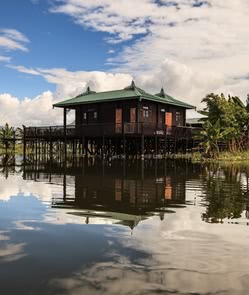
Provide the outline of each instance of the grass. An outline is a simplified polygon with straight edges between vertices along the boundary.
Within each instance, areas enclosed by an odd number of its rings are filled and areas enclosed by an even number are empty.
[[[240,161],[249,161],[249,149],[248,151],[238,152],[221,152],[219,156],[219,161],[231,162]]]
[[[191,160],[194,162],[222,162],[226,163],[243,162],[249,162],[249,149],[248,151],[244,151],[230,152],[226,151],[220,152],[219,156],[216,158],[215,159],[206,157],[202,154],[198,152],[192,154]]]

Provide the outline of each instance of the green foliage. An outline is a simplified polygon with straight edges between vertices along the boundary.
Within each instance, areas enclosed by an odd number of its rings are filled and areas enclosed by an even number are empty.
[[[205,152],[208,156],[215,157],[219,154],[219,144],[221,143],[226,146],[230,152],[247,150],[249,147],[249,95],[247,98],[246,104],[244,104],[240,98],[236,96],[229,96],[226,98],[223,94],[217,95],[212,93],[207,95],[202,101],[207,104],[203,112],[207,117],[204,128],[196,137],[200,140]]]
[[[194,138],[201,141],[201,145],[203,146],[205,154],[210,157],[215,158],[219,155],[219,142],[224,141],[225,141],[229,134],[233,132],[233,128],[229,127],[223,130],[221,129],[220,120],[218,119],[215,123],[211,123],[208,119],[205,123],[204,122],[203,129],[199,131],[195,134]]]
[[[4,147],[5,151],[6,155],[7,154],[9,149],[14,145],[15,134],[15,130],[14,127],[8,125],[10,124],[6,123],[5,126],[0,129],[0,144]]]

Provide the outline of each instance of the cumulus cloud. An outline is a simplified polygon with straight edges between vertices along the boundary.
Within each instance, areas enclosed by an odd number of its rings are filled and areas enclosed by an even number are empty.
[[[27,98],[21,100],[8,94],[0,94],[0,125],[8,122],[13,125],[19,126],[23,125],[35,125],[62,124],[62,109],[52,109],[52,105],[57,102],[65,99],[73,97],[85,91],[87,86],[98,92],[124,88],[129,85],[134,78],[136,83],[140,87],[153,94],[158,93],[162,86],[167,94],[173,95],[176,98],[191,104],[200,108],[200,100],[209,92],[216,92],[221,90],[224,83],[224,76],[205,71],[201,72],[197,72],[184,64],[167,59],[165,59],[162,63],[153,73],[149,72],[140,73],[132,76],[133,75],[122,73],[109,73],[97,71],[78,71],[74,72],[61,68],[46,69],[38,68],[27,68],[23,66],[8,66],[18,71],[31,75],[40,76],[49,83],[56,85],[56,90],[53,94],[51,91],[46,91],[40,95],[34,98]],[[236,91],[236,84],[231,88],[227,87],[227,91]],[[68,120],[69,122],[74,120],[72,112]],[[246,82],[244,86],[244,91],[246,91]],[[36,112],[33,110],[40,110]]]
[[[21,100],[9,94],[0,94],[0,125],[3,125],[7,122],[12,125],[16,126],[29,125],[39,125],[54,124],[58,124],[62,122],[62,112],[59,110],[53,110],[51,105],[57,101],[52,92],[47,91],[32,99],[28,98]]]
[[[167,59],[166,59],[152,72],[146,71],[142,73],[136,73],[133,75],[122,73],[110,73],[98,71],[80,71],[72,72],[62,68],[47,69],[35,68],[37,69],[22,67],[24,66],[8,66],[24,73],[35,75],[39,75],[45,79],[48,83],[56,84],[57,88],[56,95],[60,98],[72,97],[80,93],[85,90],[87,86],[98,92],[119,89],[121,89],[130,84],[132,79],[135,79],[136,85],[154,94],[159,92],[162,86],[167,94],[172,95],[176,98],[193,104],[199,106],[202,98],[209,92],[214,92],[219,91],[224,83],[224,76],[218,73],[216,74],[212,72],[204,71],[197,72],[190,67],[182,63]]]
[[[184,64],[171,60],[165,59],[157,69],[151,74],[147,72],[146,74],[139,74],[137,78],[138,83],[149,90],[153,93],[158,93],[162,86],[164,88],[165,92],[179,99],[189,103],[197,106],[201,106],[201,99],[204,98],[207,93],[217,91],[223,85],[224,81],[224,77],[220,74],[216,74],[211,72],[201,71],[198,72],[189,67]]]
[[[32,75],[40,75],[47,81],[50,83],[56,84],[56,90],[54,93],[50,91],[46,91],[32,99],[27,97],[23,100],[6,93],[0,95],[0,126],[7,122],[14,126],[31,125],[62,125],[62,110],[57,108],[53,109],[52,105],[57,102],[65,99],[73,97],[85,91],[87,86],[89,86],[96,91],[102,91],[122,88],[130,84],[132,79],[131,75],[125,74],[98,72],[95,71],[91,72],[77,71],[79,72],[71,72],[64,69],[57,68],[53,69],[29,69],[22,66],[18,66],[14,68],[19,71]],[[73,121],[73,112],[69,117],[68,122]]]
[[[8,94],[0,94],[0,124],[7,122],[14,125],[37,125],[62,124],[62,109],[52,109],[52,105],[57,102],[65,99],[73,97],[85,91],[87,86],[98,92],[124,88],[131,83],[131,79],[135,79],[136,85],[153,94],[158,93],[162,86],[165,92],[178,99],[193,105],[198,108],[202,108],[201,101],[207,93],[213,92],[218,93],[224,92],[225,94],[240,95],[243,99],[248,90],[249,81],[247,77],[243,79],[235,79],[231,78],[225,81],[225,76],[220,73],[216,73],[208,71],[197,71],[183,63],[177,62],[166,58],[153,72],[149,71],[132,75],[124,73],[110,73],[98,71],[78,71],[74,72],[61,68],[46,69],[40,68],[27,68],[23,66],[8,66],[18,71],[31,75],[40,76],[49,83],[57,85],[54,93],[47,91],[34,98],[26,98],[22,101]],[[195,117],[199,115],[189,111],[188,117]],[[69,118],[69,122],[74,120],[72,112]],[[35,113],[34,110],[40,110]]]

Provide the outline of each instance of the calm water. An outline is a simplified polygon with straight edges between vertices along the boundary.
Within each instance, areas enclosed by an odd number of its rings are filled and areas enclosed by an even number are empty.
[[[249,167],[235,167],[223,168],[215,166],[206,167],[179,161],[122,161],[104,162],[92,160],[88,162],[79,161],[63,164],[49,162],[35,165],[0,167],[0,294],[25,294],[90,294],[206,294],[249,294],[249,180]]]

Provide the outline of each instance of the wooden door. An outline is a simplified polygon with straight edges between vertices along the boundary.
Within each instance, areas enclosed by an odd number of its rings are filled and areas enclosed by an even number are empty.
[[[136,122],[136,108],[130,108],[130,122],[132,123]]]
[[[173,119],[172,112],[166,112],[165,115],[165,123],[167,128],[166,131],[167,129],[167,134],[170,135],[172,134],[172,129]]]
[[[116,133],[122,133],[122,109],[116,109],[116,113],[115,126]]]

